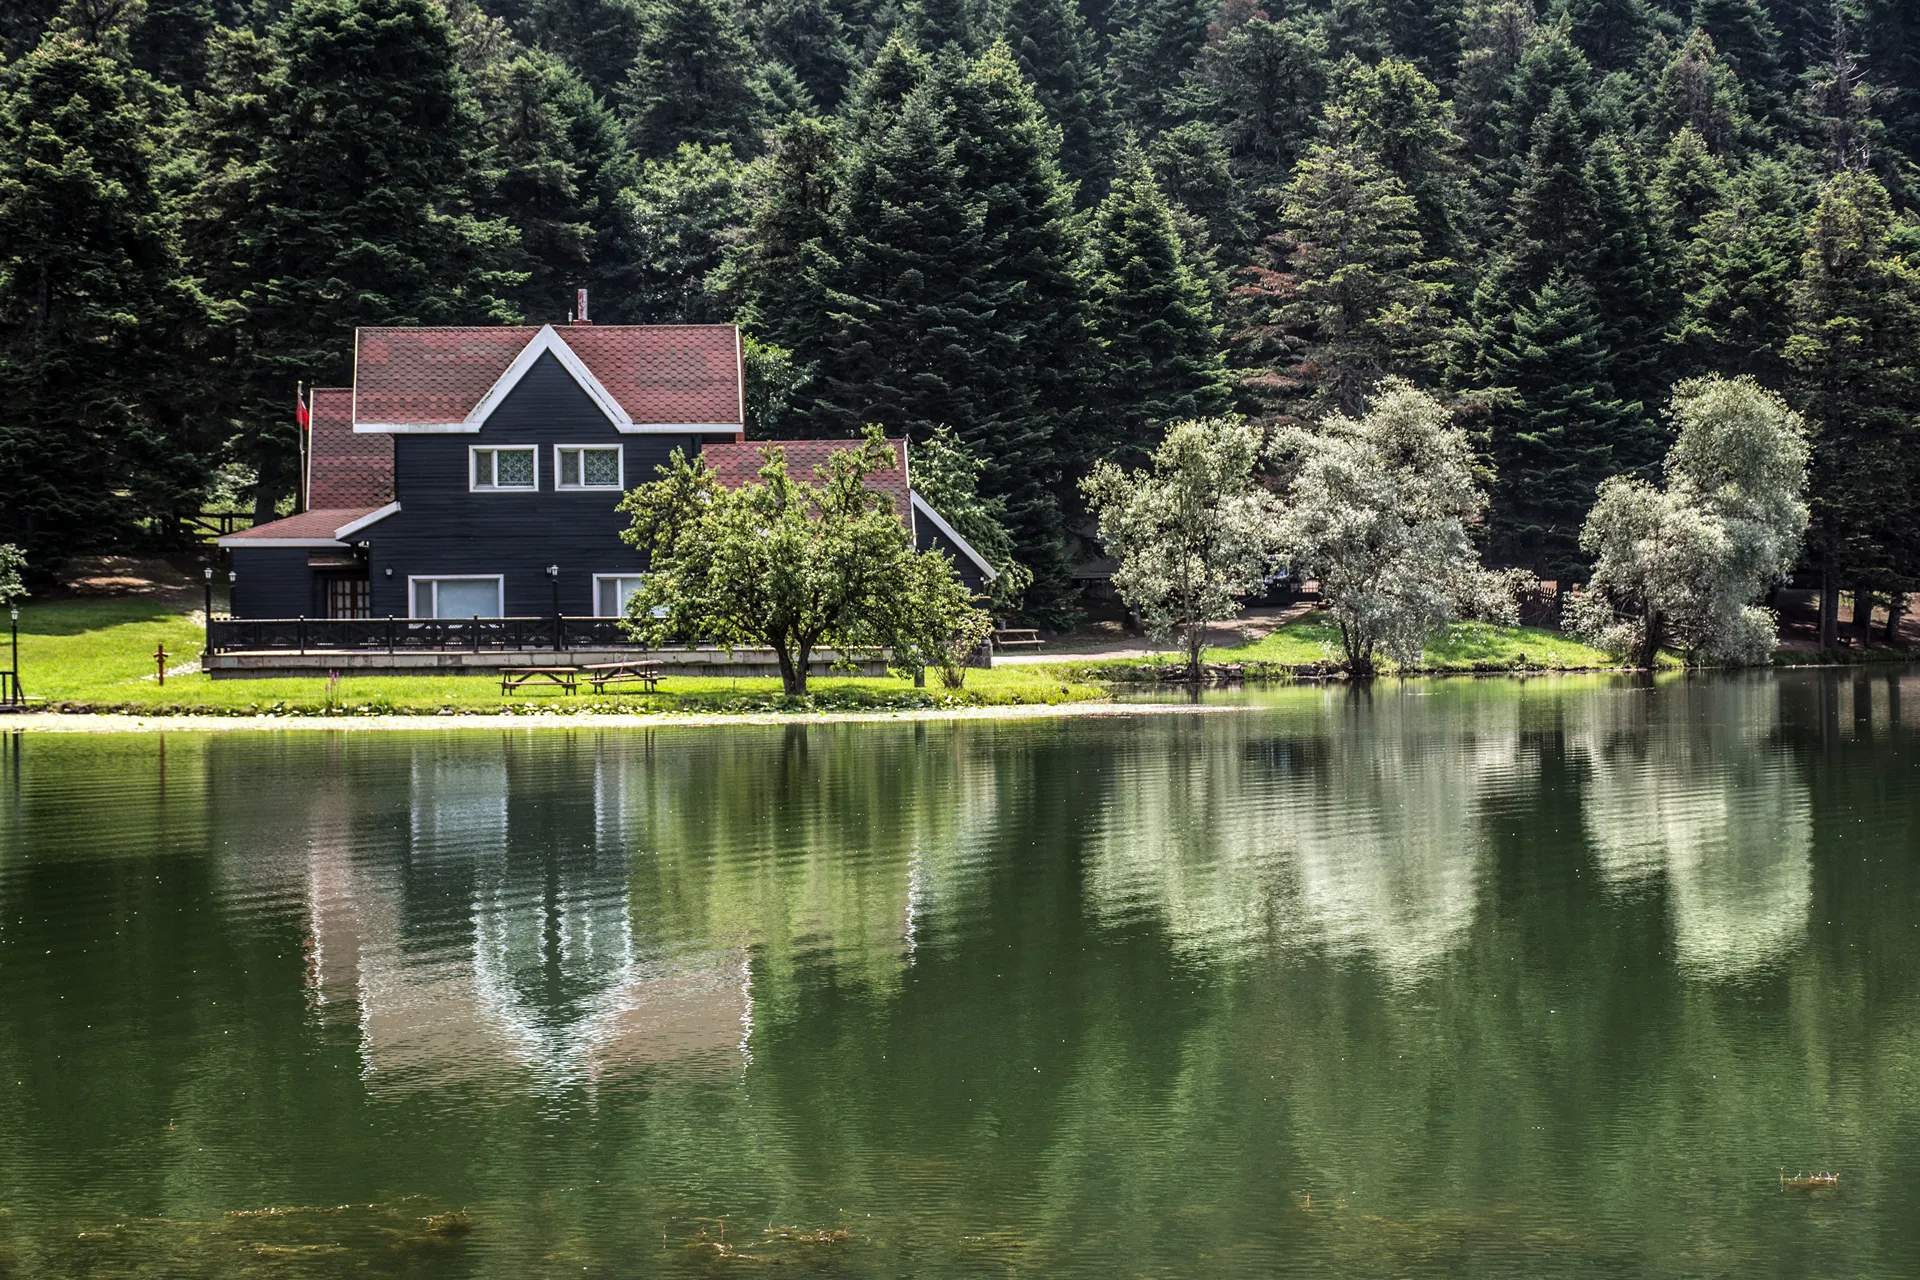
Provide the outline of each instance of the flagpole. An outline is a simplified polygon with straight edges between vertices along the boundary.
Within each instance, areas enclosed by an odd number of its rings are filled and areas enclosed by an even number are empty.
[[[309,432],[309,411],[306,406],[304,380],[296,382],[296,426],[299,468],[299,497],[297,505],[301,512],[308,510],[310,485],[309,476],[308,438]]]

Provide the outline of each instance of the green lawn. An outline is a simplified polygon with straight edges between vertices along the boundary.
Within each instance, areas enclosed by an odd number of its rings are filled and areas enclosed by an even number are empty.
[[[1425,672],[1527,671],[1532,670],[1570,671],[1614,668],[1619,665],[1616,658],[1566,635],[1543,628],[1460,622],[1450,627],[1427,648],[1419,670]],[[1309,615],[1245,645],[1209,648],[1203,656],[1208,663],[1240,665],[1251,678],[1332,672],[1342,660],[1337,627],[1319,615]],[[1182,665],[1177,657],[1075,663],[1072,671],[1085,678],[1119,675],[1122,670]],[[1395,671],[1392,663],[1382,663],[1382,671]]]
[[[970,672],[963,690],[946,690],[930,675],[926,689],[915,689],[908,678],[816,677],[806,700],[784,698],[777,677],[666,677],[658,693],[566,694],[558,689],[528,689],[502,698],[497,681],[483,676],[347,676],[331,687],[326,677],[215,680],[201,673],[169,677],[163,688],[153,679],[155,646],[164,643],[172,665],[196,658],[204,637],[196,615],[183,615],[165,604],[116,599],[29,603],[22,611],[21,670],[26,693],[52,707],[100,711],[323,714],[478,712],[745,712],[779,710],[852,710],[1067,703],[1103,698],[1105,690],[1056,670],[1015,667]]]

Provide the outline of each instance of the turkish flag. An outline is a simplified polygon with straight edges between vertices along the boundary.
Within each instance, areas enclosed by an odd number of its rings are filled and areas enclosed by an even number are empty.
[[[310,429],[310,415],[307,403],[303,395],[297,393],[296,400],[296,418],[298,426],[304,431]]]

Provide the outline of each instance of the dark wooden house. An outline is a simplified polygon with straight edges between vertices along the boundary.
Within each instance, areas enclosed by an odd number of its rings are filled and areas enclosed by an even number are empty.
[[[619,536],[625,522],[615,507],[623,491],[648,481],[674,450],[700,450],[723,484],[752,480],[768,445],[782,446],[796,474],[807,474],[843,442],[746,440],[739,333],[732,325],[360,329],[355,337],[354,386],[312,392],[301,512],[221,539],[235,570],[231,614],[250,619],[616,617],[647,565]],[[919,547],[943,549],[968,585],[982,589],[994,576],[991,566],[912,490],[904,441],[895,441],[899,465],[869,482],[890,495]]]

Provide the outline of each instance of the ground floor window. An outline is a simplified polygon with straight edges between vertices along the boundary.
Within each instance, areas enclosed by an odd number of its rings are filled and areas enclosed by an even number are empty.
[[[643,575],[594,575],[595,607],[595,616],[602,617],[624,616],[631,596],[640,589],[644,579]]]
[[[411,616],[418,618],[444,618],[503,617],[503,578],[498,575],[477,576],[410,577]]]
[[[337,619],[363,619],[370,616],[370,581],[365,575],[328,574],[323,576],[325,617]]]

